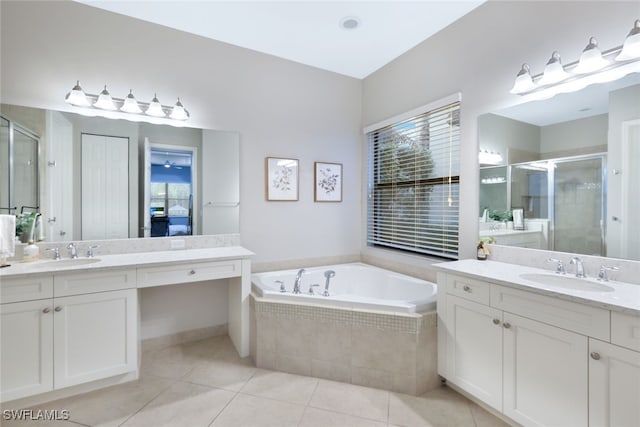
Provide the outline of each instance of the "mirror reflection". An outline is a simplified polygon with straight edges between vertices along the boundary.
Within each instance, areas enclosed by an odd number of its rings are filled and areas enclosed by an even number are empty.
[[[18,214],[32,212],[41,213],[43,226],[40,236],[48,241],[58,241],[235,233],[239,233],[239,133],[115,120],[78,114],[1,104],[0,161],[2,172],[0,179],[0,208],[6,208],[0,212]]]
[[[640,76],[635,74],[613,83],[591,86],[575,93],[559,95],[549,100],[529,102],[479,117],[479,144],[481,152],[480,183],[479,238],[492,238],[498,244],[640,260],[640,228],[636,219],[640,214],[640,192],[633,190],[640,177],[636,170],[640,170],[640,92]],[[524,214],[524,231],[513,226],[513,209]]]

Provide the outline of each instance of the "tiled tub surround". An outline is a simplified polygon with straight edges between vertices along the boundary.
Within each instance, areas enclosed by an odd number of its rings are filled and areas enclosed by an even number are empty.
[[[301,278],[301,294],[292,294],[292,288],[298,269],[252,274],[252,353],[258,367],[306,375],[411,394],[421,394],[437,385],[435,303],[437,286],[433,283],[362,263],[349,263],[307,268]],[[329,296],[324,296],[325,272],[330,270],[335,272],[330,281]],[[314,291],[315,295],[309,295],[308,290],[312,284],[321,284]],[[286,291],[280,293],[280,280]]]
[[[324,307],[310,304],[270,301],[251,295],[251,350],[257,367],[298,374],[415,395],[419,395],[438,386],[437,365],[436,312],[406,314],[377,312],[335,307]]]

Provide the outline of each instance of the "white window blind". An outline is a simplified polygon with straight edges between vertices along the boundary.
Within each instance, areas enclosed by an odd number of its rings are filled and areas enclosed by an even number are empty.
[[[460,127],[459,114],[460,102],[455,102],[399,122],[367,133],[369,166],[368,173],[367,242],[369,246],[384,247],[454,259],[458,259],[459,201],[459,149]]]

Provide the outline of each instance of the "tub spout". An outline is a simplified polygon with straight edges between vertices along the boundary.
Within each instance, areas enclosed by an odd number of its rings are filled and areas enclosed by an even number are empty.
[[[293,293],[295,294],[299,294],[301,293],[300,288],[301,279],[303,274],[306,270],[302,268],[297,272],[293,287]]]
[[[325,284],[325,290],[324,288],[323,296],[328,297],[331,295],[329,293],[330,279],[335,276],[336,272],[332,270],[328,270],[326,271],[325,271],[324,275],[326,279]]]

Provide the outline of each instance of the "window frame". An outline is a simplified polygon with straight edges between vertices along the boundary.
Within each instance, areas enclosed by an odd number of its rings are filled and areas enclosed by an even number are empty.
[[[380,134],[387,130],[387,134],[391,134],[393,128],[408,123],[431,125],[431,116],[439,110],[448,109],[457,115],[459,125],[461,105],[461,94],[457,93],[364,128],[366,147],[364,152],[366,169],[365,174],[366,184],[364,222],[364,243],[366,249],[394,251],[394,253],[451,260],[460,259],[460,175],[461,131],[460,126],[456,131],[454,146],[448,148],[449,162],[440,155],[433,167],[444,168],[438,176],[417,177],[404,181],[381,182],[375,178],[382,161],[380,151],[375,152],[373,144],[380,143]],[[380,204],[376,205],[376,197],[386,197],[378,190],[388,187],[395,187],[394,197],[400,194],[399,185],[412,190],[417,196],[409,214],[414,216],[414,223],[425,222],[429,225],[428,213],[443,212],[442,221],[436,221],[436,231],[421,233],[417,230],[424,230],[424,224],[415,230],[403,231],[390,233],[393,237],[379,238],[380,227],[389,226],[389,217],[380,219]],[[427,210],[420,206],[419,194],[429,198],[434,188],[442,194],[449,192],[448,197],[452,198],[452,204],[447,206],[447,202],[440,201]],[[438,233],[446,237],[434,245],[425,244],[430,237],[438,238]],[[393,212],[391,216],[393,222],[397,214]],[[433,136],[433,140],[436,144],[439,137]],[[396,203],[387,199],[387,203]],[[413,244],[406,243],[413,239]],[[446,187],[443,192],[442,186]]]

